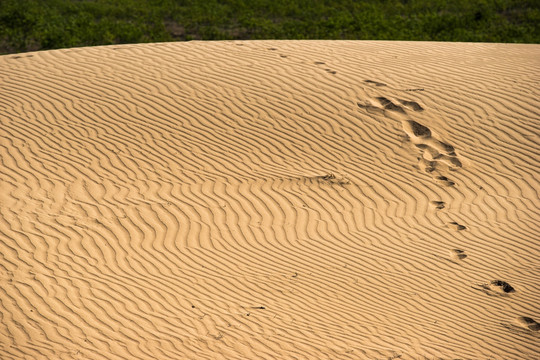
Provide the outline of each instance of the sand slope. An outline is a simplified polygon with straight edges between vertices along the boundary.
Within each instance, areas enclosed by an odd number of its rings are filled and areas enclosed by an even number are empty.
[[[192,42],[81,48],[2,56],[0,65],[0,359],[540,359],[540,211],[539,207],[540,97],[540,45],[305,41],[255,41],[251,42]]]

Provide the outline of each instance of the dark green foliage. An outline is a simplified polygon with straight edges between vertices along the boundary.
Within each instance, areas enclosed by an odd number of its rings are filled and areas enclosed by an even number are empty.
[[[94,45],[200,39],[205,40],[238,39],[312,39],[411,40],[540,43],[540,6],[538,0],[523,1],[511,0],[335,0],[91,0],[0,0],[0,53],[19,52],[35,50]]]

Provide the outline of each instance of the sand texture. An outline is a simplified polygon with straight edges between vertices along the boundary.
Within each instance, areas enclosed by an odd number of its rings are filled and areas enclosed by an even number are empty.
[[[79,48],[0,56],[0,359],[32,359],[540,359],[540,45],[335,41],[176,42],[170,43]]]

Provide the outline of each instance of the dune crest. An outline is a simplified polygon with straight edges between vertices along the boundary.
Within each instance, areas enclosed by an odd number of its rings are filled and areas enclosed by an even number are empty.
[[[540,258],[539,173],[540,45],[340,41],[232,41],[145,44],[70,49],[0,56],[0,359],[19,359],[534,359],[540,357],[539,338]]]

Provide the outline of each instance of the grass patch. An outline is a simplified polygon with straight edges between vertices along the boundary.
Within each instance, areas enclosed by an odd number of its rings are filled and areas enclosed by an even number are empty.
[[[539,43],[540,6],[537,0],[524,1],[512,0],[363,0],[147,0],[0,0],[0,53],[11,53],[47,49],[111,44],[157,42],[180,40],[284,39],[328,39],[449,41],[523,43]]]

